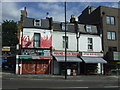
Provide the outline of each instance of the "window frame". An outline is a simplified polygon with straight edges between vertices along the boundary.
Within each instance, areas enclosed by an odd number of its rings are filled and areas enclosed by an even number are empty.
[[[68,47],[68,36],[66,36],[66,47],[68,50],[69,45]],[[65,36],[62,36],[63,40],[63,48],[65,48]]]
[[[65,23],[62,23],[61,28],[61,29],[65,31]],[[68,24],[66,24],[66,30],[68,30]]]
[[[106,24],[115,25],[115,16],[106,16]]]
[[[88,41],[88,49],[89,51],[93,51],[93,38],[89,38],[87,39]],[[91,47],[91,48],[90,49],[90,47]]]
[[[92,32],[92,26],[90,25],[86,25],[86,32]]]
[[[38,26],[37,27],[40,26],[41,26],[41,20],[39,19],[34,19],[34,26]],[[37,22],[38,21],[40,22]],[[38,24],[39,24],[40,25],[38,25]]]
[[[116,40],[116,32],[115,31],[109,31],[107,32],[107,40]],[[108,36],[109,35],[109,37]],[[110,37],[110,38],[109,37]]]
[[[33,43],[34,47],[40,47],[40,33],[34,33],[34,45]],[[39,35],[39,40],[35,40],[35,35]],[[38,45],[36,45],[37,42]]]

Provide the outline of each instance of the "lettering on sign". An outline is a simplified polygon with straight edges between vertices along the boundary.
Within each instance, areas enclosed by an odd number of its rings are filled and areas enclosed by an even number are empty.
[[[77,53],[79,52],[67,52],[66,55],[74,55],[74,56],[79,54]],[[53,52],[54,55],[65,55],[65,52]]]
[[[103,53],[82,53],[82,56],[99,56],[103,57]]]

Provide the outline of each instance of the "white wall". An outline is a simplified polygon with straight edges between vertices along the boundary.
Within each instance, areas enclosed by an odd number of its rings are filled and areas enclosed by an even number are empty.
[[[54,31],[53,32],[52,37],[53,35],[52,40],[52,45],[55,50],[65,50],[63,47],[63,36],[65,36],[65,33],[64,32]],[[77,49],[77,45],[76,34],[75,33],[71,33],[67,32],[68,40],[68,49],[66,50],[71,51],[76,51]]]
[[[41,33],[42,36],[46,35],[50,36],[48,38],[51,36],[52,32],[52,30],[41,29],[29,28],[24,28],[23,31],[23,35],[26,35],[27,37],[27,35],[31,37],[31,39],[35,32],[36,33]]]
[[[79,51],[83,52],[81,51],[89,52],[88,47],[88,38],[92,38],[93,40],[93,51],[90,52],[93,52],[101,52],[102,50],[102,48],[101,37],[96,35],[87,35],[81,34],[79,40]]]

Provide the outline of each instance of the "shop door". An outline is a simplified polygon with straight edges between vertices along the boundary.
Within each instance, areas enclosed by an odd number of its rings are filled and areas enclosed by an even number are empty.
[[[25,73],[32,73],[30,74],[35,73],[36,61],[30,60],[22,60],[22,71],[23,75]]]
[[[40,60],[42,61],[37,61],[36,66],[36,71],[37,75],[39,73],[49,73],[49,60],[44,61],[46,60]]]

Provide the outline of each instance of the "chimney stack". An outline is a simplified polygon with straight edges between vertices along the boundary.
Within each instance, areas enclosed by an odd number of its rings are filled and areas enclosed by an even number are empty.
[[[27,16],[27,11],[25,6],[23,11],[22,9],[21,12],[21,21],[23,21]]]
[[[70,23],[75,23],[76,21],[75,15],[71,15]]]

